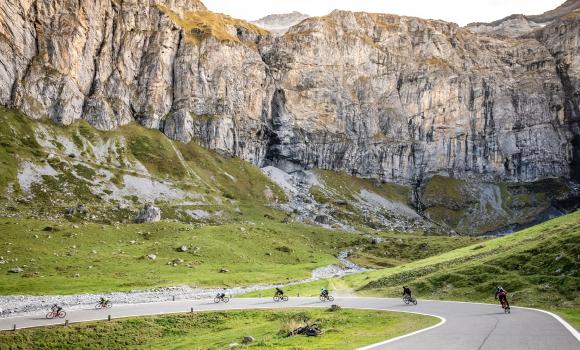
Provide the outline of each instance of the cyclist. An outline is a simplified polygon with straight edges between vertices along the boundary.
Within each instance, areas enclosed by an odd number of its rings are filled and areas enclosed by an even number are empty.
[[[407,296],[410,298],[408,299],[412,299],[412,292],[410,288],[406,286],[403,286],[403,299],[406,295]]]
[[[99,301],[99,302],[101,306],[106,306],[109,302],[110,301],[106,298],[105,297],[101,297]]]
[[[496,286],[495,298],[499,300],[502,306],[502,308],[506,309],[510,309],[509,303],[507,299],[507,292],[503,288],[502,286],[498,286],[497,288]]]
[[[63,310],[62,307],[57,304],[54,304],[51,308],[51,310],[57,314],[61,311]]]
[[[275,296],[282,296],[284,295],[284,291],[281,288],[277,287],[276,286]]]
[[[327,289],[323,287],[322,289],[321,287],[321,296],[326,297],[328,297],[329,293]]]

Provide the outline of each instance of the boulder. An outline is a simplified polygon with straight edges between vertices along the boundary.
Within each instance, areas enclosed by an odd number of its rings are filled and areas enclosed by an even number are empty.
[[[371,243],[375,245],[377,245],[383,243],[385,241],[384,238],[380,237],[374,237],[371,239]]]
[[[247,344],[255,342],[255,338],[251,336],[244,336],[242,340],[242,344]]]
[[[19,267],[15,267],[10,269],[9,268],[8,272],[13,273],[21,273],[25,271],[21,268]]]
[[[226,268],[222,268],[218,271],[221,273],[228,273],[229,271],[230,270]]]
[[[158,208],[150,204],[146,204],[139,212],[135,218],[134,221],[136,223],[148,223],[157,222],[161,220],[161,210]]]
[[[334,304],[330,307],[329,311],[338,311],[342,309],[339,305]]]
[[[330,223],[330,220],[328,216],[326,215],[318,215],[317,217],[316,215],[315,222],[316,222],[320,224],[326,225]]]
[[[188,251],[188,247],[184,245],[183,245],[177,248],[178,253],[179,252],[186,252]]]
[[[148,260],[156,260],[157,256],[154,254],[150,254],[146,256]]]

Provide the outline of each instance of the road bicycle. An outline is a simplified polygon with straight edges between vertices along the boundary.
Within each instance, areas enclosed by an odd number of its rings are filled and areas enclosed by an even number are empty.
[[[408,305],[410,304],[417,305],[417,300],[415,298],[408,295],[405,295],[403,298],[404,303]]]
[[[288,297],[284,295],[275,295],[273,298],[273,299],[275,302],[284,301],[288,301]]]
[[[231,300],[229,299],[231,298],[224,296],[219,295],[214,298],[214,302],[217,303],[222,302],[227,303]]]
[[[63,310],[51,310],[46,316],[47,319],[59,318],[63,318],[66,316],[66,312]]]
[[[334,301],[334,297],[330,295],[323,295],[321,294],[319,298],[320,298],[320,301],[324,302],[328,301],[330,302]]]
[[[105,301],[107,302],[98,302],[95,306],[96,309],[101,309],[110,308],[112,307],[112,303],[109,301]]]

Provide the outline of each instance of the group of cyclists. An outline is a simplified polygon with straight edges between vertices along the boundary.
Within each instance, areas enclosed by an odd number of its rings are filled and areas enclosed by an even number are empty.
[[[510,312],[510,308],[509,303],[507,299],[507,292],[503,287],[499,286],[496,287],[495,298],[499,300],[503,309],[508,313]],[[412,303],[416,305],[418,301],[412,296],[412,292],[411,288],[407,286],[403,286],[403,293],[402,297],[406,304]],[[335,300],[329,295],[329,291],[325,288],[321,288],[320,296],[321,300]],[[276,287],[275,298],[284,296],[284,291],[280,287]]]
[[[62,307],[58,304],[53,304],[50,311],[46,316],[46,318],[50,319],[55,318],[64,318],[66,315],[66,313]],[[105,308],[111,308],[112,304],[109,299],[105,298],[106,297],[101,297],[96,305],[97,310],[98,309]]]
[[[499,299],[502,307],[506,313],[510,313],[510,307],[507,298],[507,291],[501,286],[496,286],[495,299]],[[411,288],[407,286],[403,286],[403,301],[407,304],[412,303],[416,305],[417,303],[416,299],[412,297],[412,292]],[[51,311],[47,316],[47,318],[62,317],[66,314],[61,306],[55,304],[51,307]],[[286,301],[288,300],[281,287],[276,287],[274,296],[274,300],[279,301],[279,300]],[[101,297],[95,308],[109,308],[113,305],[107,298]],[[323,287],[320,293],[320,299],[323,301],[332,301],[334,300],[327,289]],[[227,303],[230,300],[226,296],[225,292],[219,292],[214,299],[216,303],[222,301]]]

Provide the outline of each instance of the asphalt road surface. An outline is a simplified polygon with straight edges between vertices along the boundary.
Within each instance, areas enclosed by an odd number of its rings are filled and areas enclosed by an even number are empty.
[[[286,302],[275,302],[270,298],[243,298],[233,299],[227,304],[216,304],[211,300],[184,300],[154,303],[114,305],[112,309],[98,310],[90,308],[68,312],[66,318],[71,323],[107,319],[109,315],[113,318],[187,312],[196,311],[271,308],[306,307],[327,307],[331,304],[337,304],[344,308],[370,309],[422,313],[438,317],[441,321],[435,326],[381,343],[368,346],[362,349],[455,349],[459,350],[482,349],[539,349],[580,350],[580,336],[575,329],[550,314],[536,310],[513,307],[511,314],[505,314],[499,305],[419,300],[418,306],[406,305],[399,299],[352,297],[354,298],[338,298],[332,303],[323,303],[314,298],[291,298]],[[32,316],[21,316],[0,319],[0,330],[10,330],[14,327],[23,328],[63,324],[66,319],[48,320],[42,314]]]

